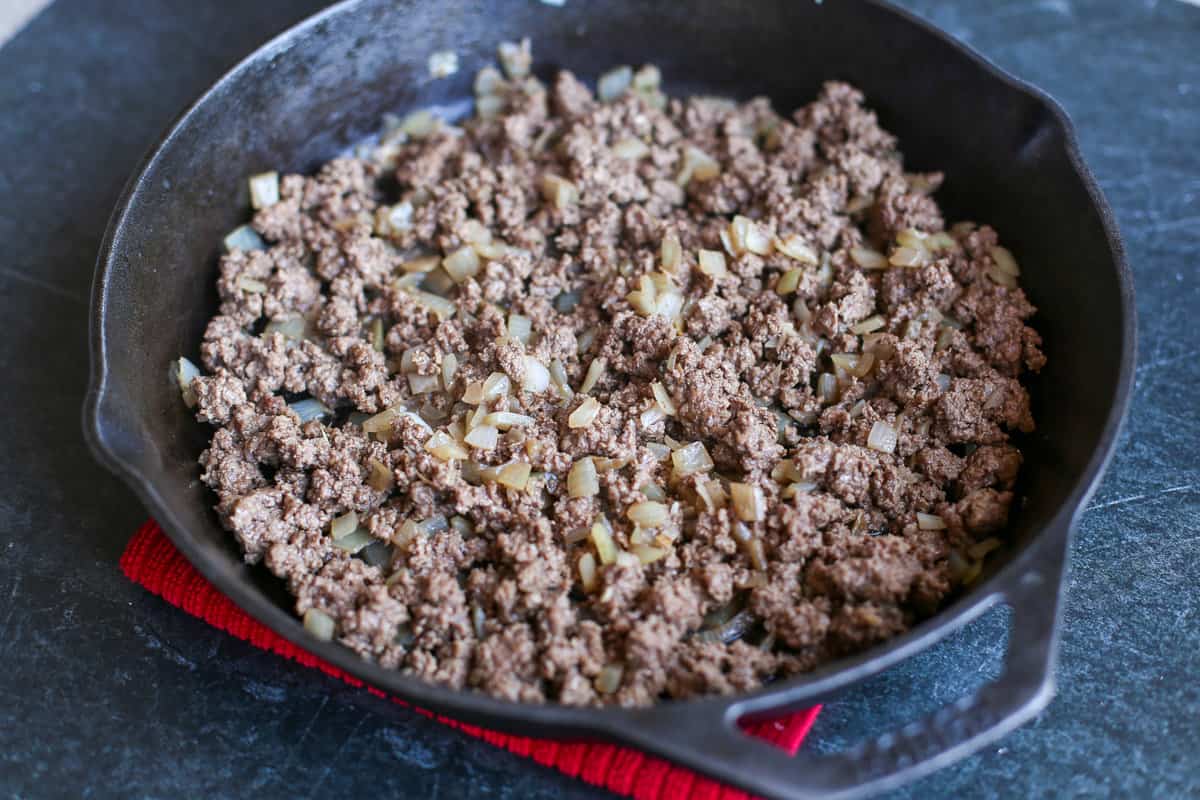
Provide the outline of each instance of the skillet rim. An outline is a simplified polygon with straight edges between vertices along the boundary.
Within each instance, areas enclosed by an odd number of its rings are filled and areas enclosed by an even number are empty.
[[[223,565],[212,559],[176,519],[171,505],[156,489],[154,476],[145,474],[110,441],[104,409],[112,386],[105,329],[112,297],[112,278],[127,232],[129,214],[149,172],[191,117],[249,66],[287,50],[298,35],[374,0],[341,0],[281,32],[232,66],[174,119],[141,160],[125,186],[111,216],[100,249],[92,287],[89,326],[90,379],[83,409],[83,433],[94,456],[131,488],[190,563],[243,610],[281,636],[359,679],[424,707],[505,730],[550,735],[602,735],[616,739],[626,738],[622,731],[639,717],[665,707],[693,709],[698,717],[790,709],[812,704],[927,648],[993,607],[1048,548],[1067,547],[1078,517],[1112,457],[1132,396],[1137,343],[1133,280],[1113,212],[1081,154],[1072,122],[1060,105],[1045,92],[1003,70],[969,46],[914,13],[885,0],[857,0],[880,9],[946,45],[986,79],[1002,83],[1048,111],[1066,155],[1104,229],[1117,280],[1121,307],[1121,354],[1111,405],[1094,452],[1053,517],[1016,555],[980,585],[904,633],[859,654],[746,693],[667,702],[644,709],[600,708],[524,704],[501,700],[476,691],[454,690],[383,668],[334,643],[317,641],[308,634],[295,616],[281,609],[250,583],[240,580]],[[1054,576],[1056,593],[1060,589],[1061,574]]]

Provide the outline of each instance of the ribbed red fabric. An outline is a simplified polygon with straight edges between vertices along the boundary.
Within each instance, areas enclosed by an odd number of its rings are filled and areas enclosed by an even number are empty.
[[[747,794],[635,750],[599,743],[558,742],[496,733],[414,708],[413,710],[466,733],[584,781],[637,800],[747,800]],[[245,614],[194,570],[152,520],[142,526],[128,544],[119,564],[125,575],[173,605],[253,645],[333,675],[359,688],[364,683],[292,644]],[[747,726],[746,731],[794,754],[818,716],[818,706],[781,719]],[[381,698],[389,696],[372,686],[364,687]],[[402,701],[390,697],[394,702],[410,707]]]

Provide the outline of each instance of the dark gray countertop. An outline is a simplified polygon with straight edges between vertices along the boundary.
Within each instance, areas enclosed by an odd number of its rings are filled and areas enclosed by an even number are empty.
[[[92,464],[79,431],[79,409],[85,389],[87,299],[93,262],[109,212],[140,155],[178,110],[242,54],[320,5],[316,0],[198,3],[175,0],[59,0],[0,51],[0,313],[7,327],[0,339],[0,362],[10,414],[0,464],[0,794],[8,796],[391,796],[602,797],[595,790],[225,636],[130,585],[117,570],[117,556],[144,514],[130,492]],[[1039,718],[982,753],[894,794],[899,797],[1199,796],[1200,788],[1200,474],[1195,448],[1200,437],[1200,275],[1200,9],[1176,0],[1043,0],[1000,3],[908,0],[907,5],[1055,96],[1074,118],[1084,153],[1117,212],[1138,286],[1140,360],[1133,409],[1114,463],[1082,520],[1072,552],[1057,698]],[[999,611],[826,707],[807,746],[832,750],[905,722],[963,694],[996,673],[1007,622]]]

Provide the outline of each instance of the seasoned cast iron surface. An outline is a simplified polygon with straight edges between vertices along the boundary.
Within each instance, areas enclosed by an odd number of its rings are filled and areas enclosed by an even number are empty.
[[[126,584],[114,567],[120,548],[143,514],[127,491],[87,459],[75,420],[85,383],[85,301],[93,259],[110,208],[138,157],[179,108],[236,59],[316,5],[272,2],[218,10],[133,0],[109,11],[87,3],[61,0],[0,53],[0,235],[10,248],[0,268],[0,300],[9,329],[0,343],[0,359],[9,377],[9,424],[0,464],[7,485],[0,521],[7,535],[0,564],[0,670],[1,785],[17,795],[78,794],[90,784],[103,794],[244,793],[250,785],[272,797],[369,791],[399,795],[598,796],[596,792],[417,718],[380,714],[374,698],[230,640]],[[1074,116],[1084,152],[1117,211],[1139,286],[1142,362],[1132,415],[1116,462],[1085,515],[1073,553],[1058,698],[1043,717],[987,752],[911,787],[899,796],[1029,794],[1055,786],[1091,793],[1135,794],[1156,786],[1176,794],[1196,790],[1197,759],[1189,737],[1200,641],[1188,598],[1200,575],[1187,543],[1199,524],[1197,470],[1188,445],[1200,420],[1194,400],[1200,337],[1186,322],[1200,298],[1200,284],[1187,255],[1196,251],[1200,158],[1190,146],[1200,132],[1200,71],[1188,55],[1200,32],[1200,11],[1169,0],[1152,5],[1114,1],[1007,4],[994,12],[929,0],[906,4],[1057,96]],[[994,613],[946,643],[854,691],[825,712],[809,745],[830,750],[959,696],[989,675],[1002,648],[1003,618]],[[1115,718],[1144,705],[1146,713],[1118,724]]]

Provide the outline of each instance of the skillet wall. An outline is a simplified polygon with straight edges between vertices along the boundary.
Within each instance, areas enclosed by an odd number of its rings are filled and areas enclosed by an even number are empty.
[[[1101,221],[1069,161],[1057,119],[1019,91],[992,81],[953,48],[894,22],[893,13],[862,0],[673,3],[573,2],[557,9],[530,0],[429,2],[362,0],[351,13],[335,12],[246,66],[189,114],[175,139],[135,188],[130,215],[115,246],[103,330],[112,356],[110,382],[99,416],[118,423],[105,428],[104,445],[161,480],[162,496],[187,499],[177,518],[234,570],[243,570],[286,605],[275,584],[241,566],[231,539],[217,525],[195,464],[206,434],[188,416],[166,378],[167,363],[181,353],[195,359],[205,321],[216,309],[213,282],[220,238],[248,215],[245,176],[262,170],[308,171],[377,128],[382,114],[469,97],[474,70],[491,59],[497,41],[529,34],[542,75],[563,65],[588,78],[617,63],[657,62],[672,93],[696,90],[742,97],[767,93],[782,112],[810,100],[823,80],[836,77],[859,84],[887,127],[899,136],[911,169],[942,168],[950,176],[939,196],[950,217],[991,221],[1023,264],[1023,284],[1042,311],[1035,323],[1045,338],[1049,365],[1033,388],[1039,431],[1026,441],[1025,506],[1015,521],[1021,536],[1038,529],[1063,501],[1096,448],[1115,394],[1122,338],[1119,286]],[[459,51],[461,71],[449,80],[429,81],[425,58],[439,48]]]

